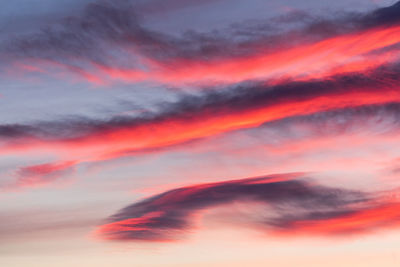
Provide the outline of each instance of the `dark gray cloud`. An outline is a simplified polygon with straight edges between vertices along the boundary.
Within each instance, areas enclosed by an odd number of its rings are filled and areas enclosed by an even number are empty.
[[[388,7],[380,8],[366,15],[362,19],[363,24],[367,26],[381,26],[391,24],[395,24],[399,23],[400,19],[399,14],[400,16],[400,2],[398,2]]]
[[[113,240],[126,240],[159,241],[180,239],[185,232],[193,228],[193,216],[199,212],[213,208],[218,206],[235,202],[246,201],[251,211],[251,202],[265,205],[265,213],[274,215],[268,219],[252,222],[253,226],[260,225],[271,228],[288,228],[292,222],[302,220],[325,220],[347,215],[359,211],[354,207],[359,204],[368,201],[369,196],[365,193],[343,189],[323,186],[303,180],[291,180],[302,176],[292,174],[275,175],[259,178],[252,178],[240,180],[227,181],[210,184],[202,184],[174,189],[138,202],[124,208],[108,219],[108,223],[100,227],[99,232],[103,238]]]
[[[179,10],[181,9],[210,4],[223,0],[205,0],[201,1],[195,0],[140,0],[138,1],[134,1],[133,6],[141,13],[149,14],[158,13],[162,13]]]
[[[177,61],[193,60],[200,61],[209,61],[265,52],[276,47],[294,46],[298,43],[330,36],[399,22],[399,3],[389,7],[379,9],[367,14],[344,14],[332,19],[325,19],[299,12],[266,22],[245,22],[233,25],[231,30],[225,29],[204,33],[189,31],[178,37],[151,30],[142,25],[140,17],[140,8],[128,1],[99,1],[87,5],[81,13],[60,19],[60,23],[54,23],[33,34],[25,34],[4,42],[0,46],[0,54],[4,62],[10,62],[16,59],[23,60],[47,60],[54,63],[60,63],[73,72],[91,69],[91,64],[110,67],[115,66],[135,69],[139,69],[143,67],[138,59],[137,55],[155,60],[161,64],[171,64]],[[295,20],[302,22],[303,26],[286,32],[276,27],[277,24]],[[172,1],[178,5],[182,5],[182,1]],[[288,44],[287,39],[289,35],[292,41]],[[139,54],[133,56],[132,51]]]
[[[12,124],[0,125],[0,138],[6,141],[21,140],[25,138],[32,138],[46,140],[59,140],[83,138],[122,129],[133,129],[140,126],[155,126],[160,123],[168,121],[174,121],[182,123],[188,123],[213,117],[239,114],[243,112],[254,111],[263,108],[272,108],[287,104],[294,105],[300,104],[305,101],[315,100],[317,106],[319,97],[335,97],[352,93],[372,93],[377,96],[392,92],[399,81],[398,67],[394,66],[379,69],[365,74],[352,74],[332,77],[328,79],[296,82],[288,81],[275,85],[270,85],[263,83],[245,83],[236,86],[214,90],[209,90],[195,95],[191,94],[182,94],[179,100],[173,103],[161,103],[157,112],[145,112],[137,116],[116,116],[109,119],[101,120],[90,119],[85,117],[66,117],[55,121],[39,122],[33,122],[29,124]],[[302,116],[301,112],[288,116],[298,120],[302,119],[316,122],[316,118],[326,117],[325,122],[331,117],[347,117],[350,125],[354,118],[362,116],[366,117],[374,115],[381,117],[390,115],[395,126],[398,112],[398,105],[394,98],[393,103],[387,101],[368,107],[364,107],[360,98],[360,105],[356,99],[353,104],[345,109],[341,107],[331,107],[332,110],[338,109],[339,115],[327,110],[315,111],[317,115]],[[279,119],[289,119],[284,117]]]

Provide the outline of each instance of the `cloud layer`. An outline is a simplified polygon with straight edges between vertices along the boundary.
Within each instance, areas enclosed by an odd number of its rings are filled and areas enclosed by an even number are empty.
[[[398,133],[400,122],[400,3],[365,13],[345,13],[329,18],[303,12],[296,12],[264,21],[244,22],[205,33],[192,31],[177,35],[156,31],[144,25],[141,12],[158,13],[162,0],[133,3],[129,1],[99,1],[86,5],[81,11],[33,33],[16,34],[0,42],[0,76],[12,79],[12,73],[22,74],[33,73],[38,76],[55,75],[61,81],[70,79],[69,75],[103,87],[118,85],[131,86],[140,84],[165,88],[174,87],[176,101],[164,102],[138,115],[112,116],[96,120],[84,115],[20,123],[0,124],[0,157],[40,155],[47,159],[40,163],[17,166],[11,173],[13,181],[5,183],[7,188],[29,188],[51,184],[72,173],[79,164],[100,162],[135,155],[153,154],[183,147],[196,156],[189,144],[213,140],[218,151],[218,140],[244,132],[259,131],[258,142],[238,157],[242,160],[253,160],[250,154],[256,151],[285,159],[292,157],[302,165],[303,155],[317,147],[325,149],[324,156],[333,170],[350,169],[345,149],[360,149],[350,156],[357,158],[363,145],[371,147],[357,160],[376,163],[372,168],[382,168],[382,161],[397,155],[395,149],[400,140]],[[400,203],[387,200],[384,193],[350,190],[340,186],[328,186],[309,181],[306,174],[293,173],[210,183],[202,183],[176,188],[129,205],[110,217],[95,233],[104,240],[127,241],[177,241],[195,230],[200,216],[235,203],[244,203],[253,215],[255,207],[262,208],[261,214],[230,221],[236,224],[278,235],[309,235],[338,236],[367,233],[400,226]],[[199,4],[195,1],[169,0],[166,8],[177,9]],[[274,139],[266,129],[280,137]],[[345,145],[338,142],[339,138],[346,139]],[[229,148],[218,153],[231,153]],[[343,148],[342,154],[333,150]],[[312,165],[316,157],[311,155]]]
[[[190,141],[214,136],[238,130],[258,127],[263,124],[274,121],[294,117],[310,115],[317,113],[350,108],[357,108],[370,105],[375,106],[397,103],[400,99],[400,94],[397,87],[398,81],[398,67],[394,65],[380,68],[365,74],[358,73],[334,76],[328,79],[321,79],[306,81],[288,81],[273,85],[266,83],[247,83],[223,89],[206,92],[196,95],[184,95],[176,102],[162,105],[160,111],[156,113],[148,113],[138,117],[116,117],[109,120],[99,121],[82,118],[66,121],[43,122],[30,125],[0,125],[0,132],[4,153],[41,149],[69,156],[66,160],[80,160],[89,161],[114,158],[126,153],[153,150],[180,144]]]
[[[278,20],[260,23],[257,27],[248,26],[245,22],[232,35],[227,29],[208,33],[188,32],[178,37],[155,31],[143,26],[135,8],[140,11],[140,5],[133,5],[125,1],[103,1],[90,4],[81,13],[64,19],[54,26],[50,26],[38,33],[16,37],[0,45],[0,54],[7,66],[13,65],[23,71],[42,72],[46,73],[67,72],[73,73],[93,83],[102,84],[115,80],[121,80],[126,82],[153,81],[168,84],[200,83],[207,84],[214,82],[233,83],[256,79],[271,79],[315,77],[328,76],[333,74],[367,70],[385,63],[392,62],[398,57],[397,49],[388,51],[384,49],[399,44],[399,3],[364,14],[346,14],[335,19],[322,19],[316,16],[303,23],[301,27],[289,30],[261,32],[257,29],[274,27]],[[181,1],[176,1],[176,5],[181,5]]]

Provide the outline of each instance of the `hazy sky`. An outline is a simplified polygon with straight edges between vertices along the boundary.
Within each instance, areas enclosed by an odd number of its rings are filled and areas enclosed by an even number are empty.
[[[155,0],[80,1],[76,0],[15,0],[3,4],[0,10],[0,236],[0,265],[9,267],[96,266],[351,266],[400,266],[400,206],[399,195],[400,151],[400,93],[399,89],[400,3],[388,0],[321,1]]]

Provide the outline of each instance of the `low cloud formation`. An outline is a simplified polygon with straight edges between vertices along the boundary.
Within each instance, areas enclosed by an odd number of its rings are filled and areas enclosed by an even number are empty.
[[[98,236],[106,240],[127,241],[171,241],[181,239],[196,226],[195,219],[203,212],[224,205],[241,202],[245,202],[251,212],[252,205],[265,205],[264,214],[255,217],[260,219],[250,219],[245,225],[252,228],[261,229],[277,234],[299,234],[338,235],[352,233],[368,232],[381,228],[392,226],[400,223],[400,214],[397,203],[382,203],[377,200],[375,195],[369,193],[319,185],[305,180],[305,176],[301,174],[284,174],[262,177],[195,185],[174,189],[145,199],[124,208],[109,218],[106,224],[100,226],[96,232]]]

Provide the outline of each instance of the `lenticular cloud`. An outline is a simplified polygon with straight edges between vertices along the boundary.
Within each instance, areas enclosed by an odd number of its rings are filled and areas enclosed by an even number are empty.
[[[306,181],[302,174],[283,174],[263,177],[204,184],[200,184],[178,188],[147,198],[124,208],[109,218],[108,223],[99,227],[97,233],[100,237],[111,240],[164,241],[180,240],[184,234],[195,226],[194,215],[216,207],[226,205],[235,202],[245,202],[251,211],[251,205],[265,205],[265,214],[259,218],[265,218],[255,221],[249,221],[245,226],[281,234],[294,235],[302,234],[327,235],[341,235],[367,233],[382,228],[399,226],[400,222],[399,203],[391,203],[381,199],[375,194],[319,185]],[[276,210],[280,210],[279,215],[274,214]]]

